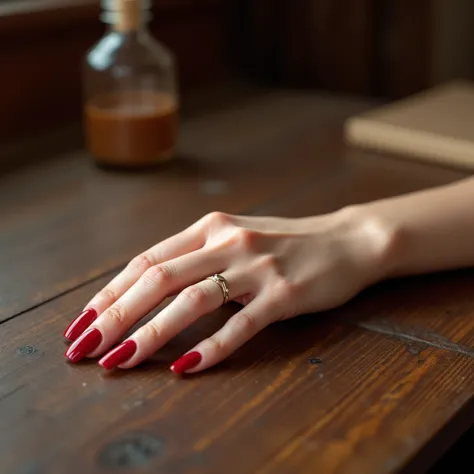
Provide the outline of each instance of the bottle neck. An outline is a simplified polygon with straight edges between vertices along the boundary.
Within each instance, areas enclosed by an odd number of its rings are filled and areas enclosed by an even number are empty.
[[[125,27],[121,25],[113,24],[109,24],[106,30],[106,34],[110,34],[112,33],[117,34],[125,38],[133,39],[135,38],[139,39],[149,35],[149,29],[147,23],[142,23],[131,27]]]

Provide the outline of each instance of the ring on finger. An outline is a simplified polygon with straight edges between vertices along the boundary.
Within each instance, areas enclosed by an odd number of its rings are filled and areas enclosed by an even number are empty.
[[[225,305],[229,300],[229,285],[227,280],[220,274],[215,274],[213,275],[208,277],[207,280],[210,280],[217,284],[220,288],[222,292],[223,298],[223,303],[221,304]]]

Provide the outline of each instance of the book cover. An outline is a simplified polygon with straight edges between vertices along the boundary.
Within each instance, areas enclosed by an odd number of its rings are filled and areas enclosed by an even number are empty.
[[[347,120],[344,129],[345,140],[350,145],[399,155],[428,162],[474,170],[474,82],[459,80],[443,84],[394,102],[380,106]]]

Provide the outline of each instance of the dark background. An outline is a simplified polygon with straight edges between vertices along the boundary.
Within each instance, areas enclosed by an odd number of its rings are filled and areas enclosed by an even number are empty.
[[[285,0],[154,0],[154,17],[152,28],[155,36],[175,52],[179,61],[181,86],[184,93],[235,77],[270,85],[327,89],[336,92],[393,99],[405,96],[442,81],[461,76],[472,77],[474,68],[474,3],[469,0]],[[0,0],[0,62],[2,66],[0,94],[0,140],[4,143],[26,134],[36,133],[80,118],[81,61],[85,53],[102,35],[104,27],[99,20],[99,0]]]

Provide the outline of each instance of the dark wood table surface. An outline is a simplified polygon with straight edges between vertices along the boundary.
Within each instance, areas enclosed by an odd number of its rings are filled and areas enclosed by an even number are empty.
[[[315,473],[380,474],[400,472],[424,473],[474,422],[474,271],[467,270],[386,282],[368,290],[340,309],[317,315],[306,315],[270,327],[217,367],[197,376],[177,378],[168,371],[169,362],[221,325],[237,308],[230,305],[207,317],[174,339],[149,362],[131,371],[106,374],[93,361],[72,365],[65,362],[63,330],[92,296],[136,254],[215,209],[239,214],[298,216],[327,212],[351,204],[436,186],[463,178],[465,173],[344,147],[341,132],[343,119],[370,106],[368,102],[313,93],[276,90],[259,92],[191,114],[183,120],[180,154],[174,163],[149,173],[117,173],[97,169],[82,150],[64,153],[0,176],[0,474],[90,474],[114,472],[138,472],[184,474],[245,473]]]

